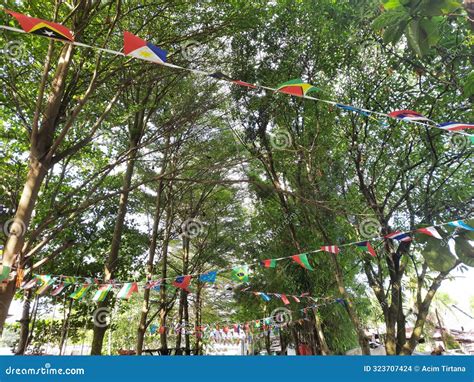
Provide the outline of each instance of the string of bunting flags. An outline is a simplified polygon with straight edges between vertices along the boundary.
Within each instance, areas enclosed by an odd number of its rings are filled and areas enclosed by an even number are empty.
[[[120,56],[132,57],[174,69],[188,71],[193,73],[247,88],[284,94],[325,103],[346,111],[353,112],[373,119],[377,116],[407,122],[454,133],[466,135],[474,142],[474,135],[468,134],[464,130],[474,129],[474,123],[448,122],[438,124],[418,112],[411,110],[400,110],[384,113],[353,106],[330,100],[308,95],[322,90],[305,82],[301,78],[293,79],[277,86],[276,88],[250,83],[230,77],[219,71],[215,72],[208,72],[196,69],[179,66],[167,62],[167,51],[127,31],[123,32],[123,52],[98,47],[76,42],[72,32],[66,27],[60,24],[25,15],[5,9],[4,11],[16,19],[20,25],[22,29],[20,29],[0,24],[0,28],[20,33],[29,33],[75,45],[81,47],[88,48]]]
[[[231,323],[226,321],[196,325],[183,322],[181,323],[177,322],[159,326],[155,324],[150,324],[149,328],[150,334],[163,334],[171,332],[186,334],[193,334],[200,336],[207,333],[210,338],[215,340],[219,339],[236,338],[236,334],[244,333],[248,334],[257,331],[264,332],[276,328],[281,328],[296,323],[300,323],[308,318],[308,312],[322,307],[337,303],[343,305],[345,304],[345,300],[341,298],[332,299],[320,303],[316,303],[306,307],[294,310],[278,310],[270,316],[265,317],[238,323]],[[305,317],[297,320],[292,320],[292,313],[302,312]]]
[[[353,246],[367,252],[374,258],[377,254],[369,242],[388,239],[400,242],[409,242],[413,240],[413,233],[417,232],[441,240],[441,236],[436,228],[447,225],[462,230],[474,231],[472,227],[462,220],[457,220],[439,224],[435,226],[423,227],[404,232],[398,231],[368,240],[337,245],[326,245],[314,250],[303,253],[277,258],[263,260],[258,262],[241,265],[223,269],[213,270],[203,273],[184,275],[153,280],[151,274],[146,282],[131,281],[121,282],[113,280],[105,283],[96,278],[75,276],[68,276],[36,275],[30,280],[21,284],[22,289],[37,288],[36,295],[44,295],[51,289],[51,296],[59,296],[67,287],[77,286],[69,297],[75,300],[81,300],[94,286],[96,290],[94,292],[93,301],[98,302],[103,301],[114,288],[120,288],[116,298],[128,300],[135,293],[139,292],[139,285],[145,289],[159,291],[163,286],[168,285],[190,292],[191,280],[196,279],[201,283],[215,284],[218,274],[231,271],[231,280],[240,283],[249,282],[249,269],[256,266],[267,268],[276,268],[278,261],[291,260],[310,272],[315,270],[309,261],[308,255],[321,252],[326,252],[336,255],[340,254],[341,248]],[[271,293],[255,292],[264,300],[269,301]],[[279,296],[285,304],[289,303],[287,296],[280,294],[272,294]]]

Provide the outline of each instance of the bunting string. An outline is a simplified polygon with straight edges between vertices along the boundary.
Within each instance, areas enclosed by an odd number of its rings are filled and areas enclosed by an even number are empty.
[[[438,124],[412,110],[399,110],[388,113],[384,113],[350,105],[335,101],[308,95],[308,93],[320,91],[319,89],[298,79],[289,81],[275,88],[259,84],[254,84],[232,78],[220,72],[208,72],[201,70],[177,65],[166,62],[167,55],[166,51],[150,43],[145,41],[129,32],[124,31],[124,52],[94,46],[74,41],[71,31],[62,25],[44,20],[31,17],[14,12],[5,10],[9,14],[17,19],[23,29],[16,28],[0,24],[0,28],[17,33],[31,33],[65,43],[118,56],[133,57],[173,69],[191,72],[198,75],[207,77],[255,90],[261,90],[276,93],[280,93],[320,102],[337,107],[343,110],[356,113],[371,118],[375,115],[386,118],[399,120],[431,128],[435,128],[455,134],[465,135],[473,139],[474,135],[469,134],[461,130],[474,128],[474,124],[468,123],[449,122]]]
[[[403,232],[396,231],[386,235],[369,239],[364,241],[354,242],[337,245],[322,246],[317,249],[294,255],[276,258],[205,272],[164,278],[153,280],[151,275],[144,282],[130,281],[121,282],[112,280],[104,284],[102,280],[95,278],[78,276],[50,275],[38,275],[22,285],[22,289],[28,289],[39,286],[39,294],[44,295],[48,289],[58,280],[60,284],[52,291],[52,295],[59,295],[65,286],[82,284],[81,288],[73,293],[70,297],[76,299],[81,299],[94,283],[103,294],[103,300],[112,288],[100,287],[109,284],[123,287],[117,297],[126,299],[130,298],[132,294],[138,292],[139,285],[146,289],[151,289],[157,291],[163,286],[170,285],[190,292],[191,279],[196,278],[202,283],[215,284],[218,275],[232,270],[232,280],[238,282],[249,282],[249,268],[260,266],[267,268],[275,268],[278,261],[291,259],[307,270],[313,270],[306,255],[322,252],[327,252],[337,255],[341,248],[352,246],[366,250],[373,256],[377,255],[370,244],[371,241],[377,241],[389,239],[401,242],[412,242],[412,234],[418,232],[442,240],[441,236],[435,227],[449,226],[468,231],[474,231],[474,229],[462,220],[456,220],[427,227],[419,228]],[[95,301],[101,301],[98,294]],[[258,294],[264,299],[264,295]],[[175,280],[170,282],[167,280]]]

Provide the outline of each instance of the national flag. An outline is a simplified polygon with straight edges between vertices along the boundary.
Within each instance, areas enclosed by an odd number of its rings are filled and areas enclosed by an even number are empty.
[[[211,271],[204,274],[202,274],[199,276],[199,280],[202,282],[206,282],[213,283],[216,281],[217,271]]]
[[[159,330],[159,334],[165,334],[166,332],[166,327],[164,326],[160,326]]]
[[[66,282],[60,282],[60,284],[55,287],[51,292],[50,295],[53,296],[58,296],[69,284],[64,283]]]
[[[462,228],[466,230],[473,231],[474,231],[474,228],[468,225],[463,221],[461,220],[456,220],[458,221],[453,221],[448,223],[448,225],[459,228]]]
[[[144,288],[146,289],[150,289],[155,291],[159,291],[161,288],[161,280],[157,280],[153,281],[148,281],[145,286]]]
[[[290,257],[294,260],[292,261],[294,261],[304,268],[310,270],[314,270],[314,269],[309,262],[308,257],[307,259],[307,254],[303,253],[304,254],[294,255]]]
[[[219,72],[215,72],[209,75],[210,77],[221,80],[225,80],[233,83],[238,85],[250,88],[255,88],[257,87],[253,84],[235,79],[234,79],[227,75],[223,73],[218,71]]]
[[[268,295],[262,292],[259,293],[259,294],[262,299],[266,302],[270,301],[271,299],[272,298]]]
[[[277,260],[275,259],[268,259],[261,261],[261,265],[266,268],[275,268],[276,266]]]
[[[300,303],[301,302],[299,298],[298,297],[293,295],[294,296],[290,296],[294,299],[295,302]]]
[[[124,31],[124,55],[130,56],[144,60],[160,64],[166,62],[167,58],[167,51],[164,50],[150,43],[145,41],[129,32]]]
[[[437,231],[435,227],[431,226],[433,227],[429,227],[421,228],[417,229],[416,232],[424,233],[425,234],[436,238],[441,240],[442,238],[438,231]]]
[[[112,288],[112,285],[110,284],[104,284],[100,285],[98,290],[95,293],[93,297],[93,301],[97,302],[104,301],[108,294]]]
[[[323,251],[329,252],[330,253],[337,254],[339,253],[339,249],[338,246],[332,245],[330,246],[322,246],[320,249]]]
[[[399,232],[401,231],[397,231],[384,236],[384,237],[388,239],[396,240],[402,242],[409,242],[412,240],[411,236],[407,233]]]
[[[370,115],[370,113],[360,109],[359,108],[347,105],[340,104],[336,104],[336,107],[343,109],[343,110],[355,112],[362,115],[369,117]]]
[[[3,263],[2,270],[2,271],[0,275],[0,282],[4,281],[4,280],[8,279],[11,269],[11,267],[4,264]]]
[[[294,96],[303,97],[307,95],[307,93],[315,91],[319,91],[319,89],[312,85],[304,82],[301,78],[297,78],[278,85],[276,91],[279,92],[292,95]]]
[[[388,115],[393,118],[411,121],[430,121],[428,118],[417,112],[410,110],[397,110],[399,111],[394,111],[389,113]]]
[[[0,245],[0,256],[3,255],[4,247],[4,245]]]
[[[69,297],[73,299],[78,300],[82,299],[89,289],[90,289],[91,285],[90,283],[84,283],[81,287],[73,292]]]
[[[191,275],[184,275],[186,276],[182,276],[176,277],[175,281],[173,283],[174,286],[181,289],[188,291],[188,288],[190,284],[192,277]]]
[[[151,335],[155,334],[158,328],[158,326],[154,324],[151,324],[149,328],[150,334],[153,334]]]
[[[117,295],[117,298],[124,299],[129,299],[133,294],[138,292],[138,285],[135,281],[130,283],[125,283]]]
[[[15,18],[19,23],[21,27],[25,32],[47,37],[61,40],[66,41],[74,41],[74,38],[70,30],[64,26],[60,24],[37,18],[27,16],[22,14],[7,10],[4,11],[9,14]]]
[[[248,282],[249,280],[248,266],[244,266],[242,267],[237,267],[233,268],[232,272],[232,276],[233,280],[240,282]]]
[[[376,253],[369,241],[364,241],[362,242],[356,243],[356,245],[358,248],[359,249],[367,250],[370,254],[371,256],[376,257]]]
[[[281,298],[282,302],[286,305],[290,304],[290,302],[285,294],[281,294]]]
[[[468,123],[449,122],[445,122],[447,123],[438,124],[438,127],[449,131],[457,131],[467,129],[472,129],[474,128],[474,124]]]
[[[46,275],[40,279],[43,281],[43,285],[42,285],[36,290],[36,294],[40,296],[41,296],[45,295],[49,288],[54,284],[56,280],[55,278],[51,278],[51,276],[47,275]]]
[[[24,283],[23,284],[21,288],[25,290],[31,289],[32,288],[36,286],[38,282],[38,279],[35,275],[32,279]]]

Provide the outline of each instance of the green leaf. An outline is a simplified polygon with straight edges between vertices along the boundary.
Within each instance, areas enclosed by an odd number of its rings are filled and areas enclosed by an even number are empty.
[[[425,235],[425,238],[420,237],[420,240],[417,239],[418,242],[426,242],[421,251],[422,255],[426,261],[430,269],[437,271],[447,271],[453,267],[456,263],[456,258],[451,252],[448,245],[444,244],[445,242]]]
[[[474,248],[471,244],[463,233],[454,239],[455,245],[456,254],[461,261],[466,265],[471,266],[469,267],[474,267]]]
[[[466,97],[470,97],[470,96],[474,95],[474,71],[473,71],[466,77],[463,83],[463,92]]]
[[[408,41],[409,46],[420,58],[426,55],[429,49],[426,32],[422,29],[419,20],[413,20],[408,24],[406,36]]]
[[[384,9],[389,10],[401,7],[402,5],[401,1],[399,0],[384,0],[383,3],[383,5]]]
[[[440,37],[440,24],[441,20],[438,18],[433,18],[431,19],[427,18],[423,18],[420,22],[420,26],[423,30],[426,35],[427,42],[430,47],[434,45],[439,41]]]

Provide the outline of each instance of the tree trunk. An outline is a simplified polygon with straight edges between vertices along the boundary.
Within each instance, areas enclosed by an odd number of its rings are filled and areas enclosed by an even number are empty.
[[[65,345],[69,328],[70,317],[72,309],[73,299],[69,299],[68,304],[67,312],[65,312],[65,315],[61,331],[61,336],[59,346],[59,355],[62,355],[64,351],[64,349],[63,349]]]
[[[320,350],[322,355],[328,355],[330,354],[330,350],[325,339],[325,337],[322,328],[321,321],[317,313],[317,311],[313,310],[314,317],[315,335],[317,340],[319,344]]]
[[[113,234],[111,248],[109,253],[104,271],[104,282],[106,283],[113,279],[113,275],[117,267],[122,234],[127,210],[128,199],[130,191],[129,191],[133,174],[137,152],[137,146],[142,135],[143,125],[144,111],[142,110],[135,114],[135,120],[130,135],[129,152],[126,170],[123,178],[122,187],[122,192],[120,196],[118,211]],[[104,337],[108,326],[94,326],[93,331],[93,338],[91,348],[91,355],[101,355]],[[97,309],[108,309],[109,301],[107,298],[106,300],[98,303]]]
[[[147,273],[149,277],[152,277],[154,272],[154,261],[156,252],[158,237],[159,224],[162,213],[162,203],[161,203],[163,188],[163,182],[161,179],[158,183],[157,191],[155,212],[152,230],[152,234],[147,265]],[[149,307],[150,289],[145,289],[141,315],[137,335],[136,354],[141,355],[142,354],[144,339],[147,327],[147,318],[149,311]],[[167,138],[165,151],[163,161],[160,172],[160,176],[164,174],[166,169],[169,141],[169,135]]]
[[[21,327],[20,330],[20,337],[15,354],[18,355],[23,355],[26,349],[29,335],[30,313],[30,309],[32,293],[32,289],[25,291],[24,297],[24,301],[22,313],[22,316],[20,320]]]
[[[339,291],[340,295],[344,298],[345,302],[345,307],[348,314],[352,322],[357,334],[359,345],[361,348],[362,354],[366,355],[370,355],[370,349],[369,344],[364,331],[362,327],[357,314],[354,309],[351,297],[347,292],[344,285],[343,277],[341,268],[337,259],[336,255],[331,253],[329,256],[333,264],[335,272],[335,276]]]

